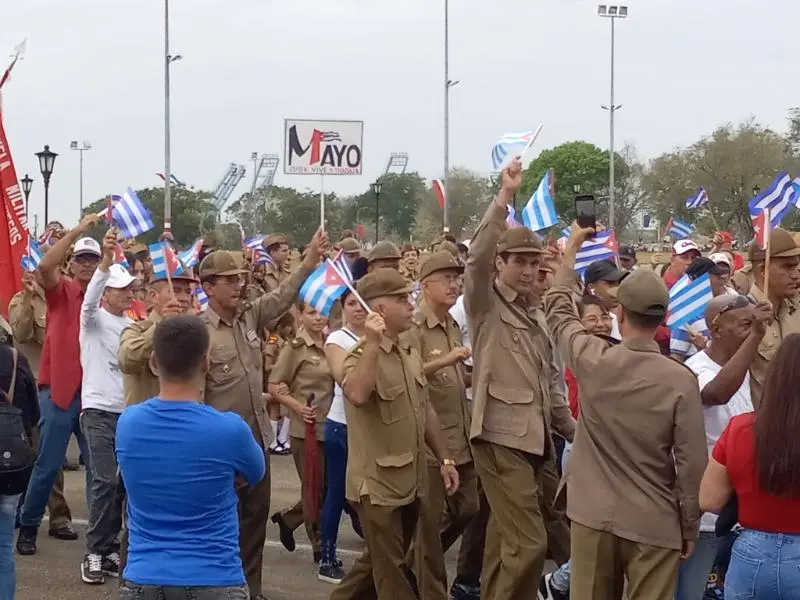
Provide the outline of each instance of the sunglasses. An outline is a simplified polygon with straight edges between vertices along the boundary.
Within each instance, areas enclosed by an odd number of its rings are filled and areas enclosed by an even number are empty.
[[[742,295],[735,296],[731,296],[731,301],[719,311],[712,321],[713,325],[722,315],[731,310],[739,309],[747,307],[747,306],[755,303],[750,297]]]

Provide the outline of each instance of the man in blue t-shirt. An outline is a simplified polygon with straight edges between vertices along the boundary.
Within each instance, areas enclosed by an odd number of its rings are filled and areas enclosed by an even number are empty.
[[[223,413],[203,404],[201,397],[208,365],[209,337],[206,327],[196,316],[174,316],[159,323],[154,332],[150,367],[159,376],[160,394],[144,403],[128,407],[121,416],[117,428],[116,453],[128,495],[127,515],[129,535],[128,558],[120,591],[120,600],[146,600],[164,597],[164,592],[189,588],[202,600],[247,599],[248,591],[239,551],[239,532],[235,478],[241,475],[251,486],[260,481],[265,473],[264,453],[241,417],[233,413]]]

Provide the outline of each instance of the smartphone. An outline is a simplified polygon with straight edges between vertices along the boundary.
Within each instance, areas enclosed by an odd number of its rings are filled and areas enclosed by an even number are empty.
[[[580,228],[596,228],[596,212],[595,199],[594,195],[579,195],[575,197],[575,206],[577,217],[577,223]]]

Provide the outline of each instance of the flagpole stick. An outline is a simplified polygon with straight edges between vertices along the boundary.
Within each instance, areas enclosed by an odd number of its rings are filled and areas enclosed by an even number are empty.
[[[764,223],[763,227],[768,230],[765,241],[765,253],[764,276],[764,290],[762,290],[765,296],[769,300],[770,296],[769,291],[769,278],[770,256],[771,221],[770,211],[768,208],[764,210]]]
[[[535,142],[543,127],[543,124],[539,124],[532,137],[522,151],[519,158],[520,162],[523,163],[526,155],[529,150]]]
[[[347,279],[336,265],[334,260],[333,262],[329,258],[325,261],[329,266],[333,268],[336,273],[345,284],[349,290],[359,302],[365,310],[369,313],[373,312],[366,303],[363,299],[358,293],[352,283]]]
[[[168,259],[166,241],[162,241],[162,250],[164,258],[166,275],[172,301],[175,301],[176,299],[171,277],[169,261]]]
[[[320,201],[320,227],[322,231],[325,231],[325,201],[324,178],[324,171],[321,175]]]

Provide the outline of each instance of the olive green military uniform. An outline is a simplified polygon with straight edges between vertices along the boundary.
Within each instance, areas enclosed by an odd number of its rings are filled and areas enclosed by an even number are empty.
[[[554,359],[553,346],[540,308],[497,279],[492,280],[496,256],[503,253],[543,254],[542,245],[528,228],[506,229],[507,208],[492,201],[472,240],[465,278],[465,302],[473,351],[473,408],[470,434],[475,465],[491,510],[486,536],[486,545],[481,583],[481,597],[496,600],[521,600],[535,597],[546,558],[547,536],[542,514],[540,479],[544,462],[552,454],[551,425],[571,441],[575,425],[564,397],[562,373]]]
[[[333,399],[334,379],[325,356],[323,342],[318,343],[302,328],[293,340],[283,346],[269,377],[270,384],[285,383],[289,388],[290,393],[297,401],[305,404],[311,401],[311,405],[315,408],[316,420],[315,430],[320,474],[325,474],[324,457],[324,424]],[[294,532],[303,522],[315,553],[320,551],[320,539],[319,514],[306,514],[307,503],[302,500],[308,496],[306,477],[304,477],[305,447],[306,443],[305,434],[306,425],[301,415],[292,412],[290,422],[291,452],[301,484],[301,498],[293,507],[281,511],[281,515],[288,528]],[[322,506],[324,485],[319,487],[319,506]]]
[[[245,290],[246,298],[250,303],[254,302],[269,291],[260,282],[254,282],[247,285]]]
[[[207,325],[210,337],[209,370],[207,374],[204,402],[221,411],[230,411],[239,414],[251,428],[255,438],[264,449],[266,458],[271,435],[263,392],[263,358],[258,331],[264,329],[289,309],[306,277],[312,270],[302,265],[288,279],[275,290],[263,296],[255,303],[243,302],[232,320],[228,321],[214,311],[212,304],[199,316]],[[251,487],[237,483],[237,492],[239,500],[240,550],[251,597],[261,593],[261,572],[270,497],[270,478],[268,469],[263,481]],[[201,280],[216,275],[223,276],[243,274],[242,266],[231,252],[216,251],[203,259],[199,269]]]
[[[279,266],[271,260],[264,265],[265,271],[263,287],[268,291],[273,291],[285,280],[292,274],[287,266]],[[278,245],[288,244],[289,240],[285,235],[279,234],[273,234],[266,236],[262,244],[266,250],[273,246]]]
[[[750,369],[750,386],[753,405],[757,408],[761,400],[761,395],[769,364],[774,357],[782,341],[788,336],[794,333],[800,333],[800,311],[797,296],[783,300],[775,309],[773,321],[768,325]],[[800,256],[800,250],[789,232],[779,228],[771,231],[769,240],[770,259],[782,259]],[[763,263],[765,259],[765,251],[759,248],[757,244],[752,244],[749,251],[749,259],[753,265]],[[768,296],[754,281],[749,289],[749,296],[756,302],[769,302]]]
[[[477,479],[469,444],[470,421],[467,404],[464,364],[456,364],[427,375],[429,399],[438,417],[447,442],[448,454],[456,463],[461,485],[452,497],[447,496],[441,477],[439,464],[429,449],[427,455],[428,484],[426,497],[421,501],[419,524],[416,535],[414,564],[421,596],[432,600],[446,598],[447,578],[444,555],[460,536],[466,526],[478,512]],[[462,344],[461,330],[453,318],[448,312],[442,322],[423,300],[415,317],[415,327],[409,332],[425,364],[440,358]],[[443,271],[463,272],[463,266],[448,251],[431,254],[421,267],[420,276],[423,281],[432,274]]]
[[[27,358],[34,376],[38,378],[39,368],[45,335],[47,308],[43,289],[37,284],[33,292],[21,291],[13,296],[9,305],[9,322],[0,322],[0,330],[10,338],[21,353]],[[48,500],[49,528],[55,529],[71,523],[71,513],[64,494],[64,483],[63,470],[59,470]],[[39,428],[37,423],[32,432],[34,450],[38,452]]]
[[[368,548],[357,561],[331,596],[331,600],[379,598],[383,600],[414,600],[418,597],[414,590],[413,575],[405,560],[418,522],[419,498],[425,495],[426,481],[424,430],[427,405],[426,381],[420,354],[406,336],[395,340],[384,337],[380,344],[374,391],[368,402],[359,406],[345,401],[348,431],[348,464],[346,480],[346,497],[358,510]],[[410,288],[396,271],[386,269],[367,275],[358,282],[358,293],[367,301],[383,296],[410,293]],[[344,364],[345,380],[357,365],[366,342],[360,342],[347,357]]]
[[[401,258],[400,252],[396,245],[388,241],[381,241],[373,246],[367,256],[368,270],[372,271],[378,266],[390,266],[399,271]]]

